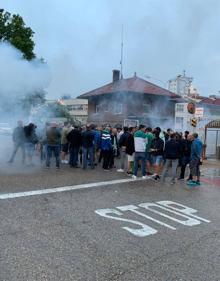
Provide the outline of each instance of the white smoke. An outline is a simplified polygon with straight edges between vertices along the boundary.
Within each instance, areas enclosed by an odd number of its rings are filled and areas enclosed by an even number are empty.
[[[4,102],[3,97],[11,98],[15,97],[19,97],[39,91],[46,88],[50,82],[50,72],[48,66],[40,61],[36,59],[29,61],[23,59],[22,53],[8,43],[0,43],[0,96],[1,100],[0,102],[2,107]]]
[[[12,128],[16,126],[16,121],[22,119],[25,125],[27,125],[29,118],[29,114],[23,110],[22,103],[22,99],[27,96],[42,92],[49,84],[51,79],[49,69],[46,63],[42,63],[42,60],[35,59],[30,61],[24,60],[21,52],[9,44],[7,43],[0,43],[0,156],[1,170],[5,172],[9,169],[5,163],[10,159],[13,148],[12,139],[10,134],[2,133],[2,128],[6,127],[12,130]],[[16,171],[20,164],[19,160],[19,164],[13,167]],[[22,156],[18,152],[19,158]]]

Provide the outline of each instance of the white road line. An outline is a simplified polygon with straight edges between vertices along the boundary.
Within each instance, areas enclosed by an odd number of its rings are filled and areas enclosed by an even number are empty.
[[[117,184],[124,183],[139,181],[141,180],[144,181],[144,179],[140,178],[135,179],[137,180],[131,179],[122,179],[109,181],[103,182],[90,183],[77,185],[54,188],[45,189],[29,191],[13,193],[5,193],[0,194],[0,200],[17,198],[22,197],[26,197],[30,196],[47,194],[54,193],[69,191],[84,189],[91,188],[95,188],[100,186],[104,186]]]

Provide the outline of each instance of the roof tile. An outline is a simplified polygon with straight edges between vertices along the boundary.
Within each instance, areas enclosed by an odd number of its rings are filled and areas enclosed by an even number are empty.
[[[125,79],[123,79],[113,83],[113,82],[96,89],[86,93],[79,96],[79,98],[83,98],[101,95],[118,92],[129,92],[142,93],[156,95],[172,97],[176,98],[179,97],[178,95],[154,84],[147,81],[136,76],[131,78]]]

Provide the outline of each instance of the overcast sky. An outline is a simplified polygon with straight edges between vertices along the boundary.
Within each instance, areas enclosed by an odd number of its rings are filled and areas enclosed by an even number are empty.
[[[124,29],[124,78],[131,77],[136,70],[138,76],[143,77],[147,75],[155,78],[148,81],[164,86],[157,78],[165,82],[179,74],[185,69],[187,75],[194,77],[194,84],[203,95],[217,94],[220,89],[220,38],[219,34],[220,26],[220,0],[214,0],[126,0],[28,0],[0,0],[1,7],[10,12],[20,14],[28,26],[34,30],[35,34],[34,39],[36,44],[35,51],[38,57],[43,57],[50,67],[53,80],[48,90],[48,96],[56,98],[64,94],[69,94],[74,97],[110,82],[112,78],[112,69],[120,68],[120,60],[121,28],[123,23]]]

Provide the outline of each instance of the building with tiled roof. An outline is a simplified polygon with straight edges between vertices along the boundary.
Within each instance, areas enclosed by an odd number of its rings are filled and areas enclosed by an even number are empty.
[[[174,113],[174,103],[181,97],[168,90],[140,78],[135,74],[133,77],[125,79],[120,79],[120,72],[117,70],[113,70],[113,81],[110,83],[101,87],[81,95],[77,98],[83,98],[88,99],[89,103],[88,114],[88,121],[98,124],[109,123],[112,125],[119,124],[123,125],[138,124],[142,123],[153,126],[156,125],[162,125],[162,123],[173,123]]]
[[[220,106],[220,98],[218,98],[212,97],[214,98],[208,97],[210,98],[205,98],[200,101],[200,104],[209,105]]]

